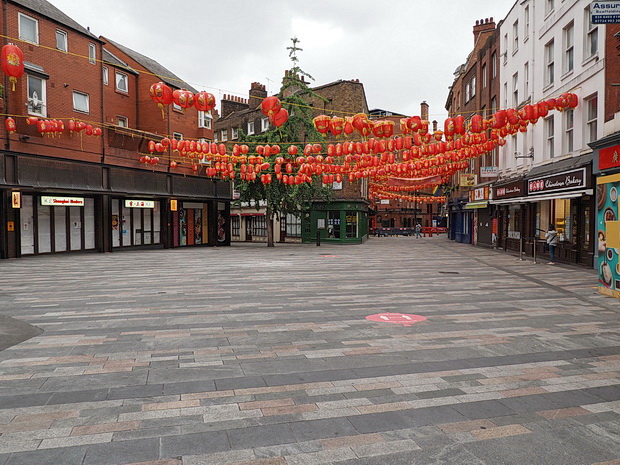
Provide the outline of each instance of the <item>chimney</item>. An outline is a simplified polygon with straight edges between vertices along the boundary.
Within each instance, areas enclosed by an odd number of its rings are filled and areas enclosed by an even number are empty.
[[[420,104],[421,106],[421,119],[427,121],[428,121],[429,113],[429,106],[426,101],[424,101]]]
[[[473,28],[474,40],[474,46],[478,42],[481,34],[491,33],[495,30],[496,26],[492,16],[483,20],[476,20],[475,25]]]
[[[438,129],[438,124],[437,120],[433,120],[432,122],[433,132],[437,131]]]
[[[255,109],[260,106],[263,99],[267,97],[267,94],[265,86],[257,82],[253,82],[250,89],[249,94],[249,109]]]
[[[221,102],[221,114],[223,119],[234,112],[243,110],[248,109],[247,101],[242,98],[228,94],[223,94]]]

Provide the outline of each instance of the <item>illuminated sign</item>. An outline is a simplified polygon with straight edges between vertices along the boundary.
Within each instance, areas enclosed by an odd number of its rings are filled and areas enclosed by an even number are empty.
[[[84,206],[84,198],[68,197],[61,197],[45,196],[41,196],[41,205],[46,206]]]
[[[125,200],[125,207],[128,208],[148,208],[153,209],[155,206],[155,202],[151,200]]]

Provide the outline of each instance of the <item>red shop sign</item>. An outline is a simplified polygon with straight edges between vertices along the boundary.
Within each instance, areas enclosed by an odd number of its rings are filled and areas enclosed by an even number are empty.
[[[620,167],[620,145],[616,145],[616,146],[600,149],[599,154],[599,169],[603,170],[611,168]]]

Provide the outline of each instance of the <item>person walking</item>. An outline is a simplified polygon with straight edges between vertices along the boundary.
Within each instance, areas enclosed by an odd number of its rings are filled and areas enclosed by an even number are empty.
[[[558,234],[555,229],[553,224],[550,224],[545,236],[546,240],[549,250],[550,260],[547,264],[555,265],[555,250],[558,243]]]
[[[420,223],[418,222],[415,227],[416,238],[420,238],[422,237],[421,233],[422,227]]]

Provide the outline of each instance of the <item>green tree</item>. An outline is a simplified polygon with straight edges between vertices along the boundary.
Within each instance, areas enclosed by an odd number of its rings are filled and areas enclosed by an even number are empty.
[[[312,109],[307,99],[313,97],[325,100],[309,88],[303,77],[314,80],[312,76],[302,70],[298,63],[297,52],[302,51],[298,46],[299,40],[292,37],[292,46],[287,47],[293,65],[283,80],[282,87],[277,95],[283,106],[289,113],[289,119],[280,127],[274,126],[262,134],[251,136],[240,134],[240,142],[246,143],[252,152],[256,152],[257,145],[280,145],[281,154],[271,154],[264,160],[272,165],[266,173],[272,173],[273,182],[264,185],[258,178],[254,181],[235,179],[235,186],[240,194],[239,202],[247,202],[259,209],[263,202],[266,209],[267,225],[267,246],[274,247],[273,220],[290,214],[300,215],[303,209],[308,207],[313,200],[329,200],[332,193],[331,189],[323,186],[319,177],[315,176],[311,183],[306,182],[292,186],[286,185],[275,178],[274,167],[276,158],[280,156],[287,157],[290,145],[297,145],[301,152],[305,143],[323,143],[323,138],[313,125]]]

